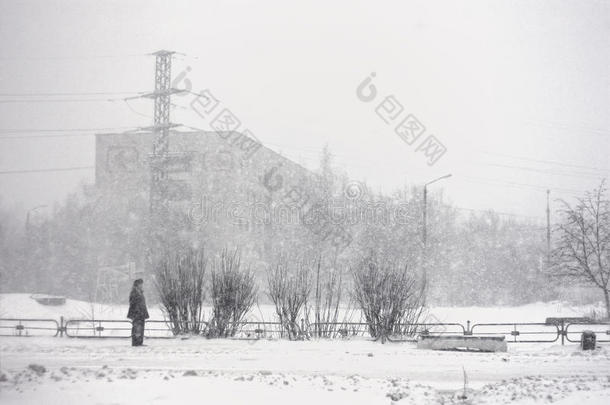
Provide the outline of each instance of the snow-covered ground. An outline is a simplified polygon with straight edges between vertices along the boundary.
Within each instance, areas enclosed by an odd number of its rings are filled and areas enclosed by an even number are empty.
[[[52,338],[11,338],[1,338],[2,377],[0,399],[3,404],[78,404],[86,403],[111,404],[173,404],[200,398],[202,402],[235,404],[388,403],[400,399],[399,403],[461,403],[457,396],[463,393],[465,370],[467,378],[466,396],[473,403],[497,404],[504,403],[545,403],[563,400],[567,404],[587,399],[592,403],[607,404],[610,399],[610,350],[605,346],[593,352],[581,352],[575,345],[563,346],[514,345],[505,353],[440,352],[419,350],[409,343],[383,345],[365,340],[331,341],[254,341],[190,339],[186,340],[147,340],[147,347],[131,348],[127,340],[76,340]]]
[[[384,345],[364,339],[299,341],[271,340],[209,340],[202,338],[159,340],[148,339],[145,347],[132,348],[127,339],[77,339],[42,337],[0,337],[0,404],[169,404],[198,402],[228,404],[344,404],[417,404],[421,403],[526,404],[554,403],[563,404],[610,404],[610,345],[602,345],[594,352],[581,352],[577,345],[533,344],[510,344],[508,353],[446,352],[419,350],[411,343],[388,343]],[[581,315],[582,308],[571,308],[557,304],[534,304],[516,308],[433,308],[434,315],[445,321],[543,321],[546,316]],[[11,294],[0,297],[1,317],[54,317],[59,313],[67,317],[83,317],[82,310],[90,304],[70,300],[63,307],[46,307],[29,301],[28,296]],[[105,308],[107,318],[123,316],[125,307]],[[466,377],[466,399],[459,399],[464,393],[464,373]]]
[[[601,304],[596,306],[575,306],[562,302],[553,302],[547,303],[539,302],[521,306],[511,307],[435,307],[430,309],[428,313],[440,322],[456,322],[464,324],[469,320],[473,323],[496,322],[544,322],[547,317],[563,317],[585,316],[593,312],[602,313]],[[0,318],[49,318],[59,320],[60,316],[70,319],[126,319],[127,305],[112,305],[91,303],[77,300],[67,299],[65,304],[60,306],[50,306],[42,305],[30,298],[30,294],[0,294]],[[275,321],[273,305],[261,305],[254,307],[248,316],[248,320],[259,321]],[[161,309],[156,306],[149,306],[150,319],[164,319]],[[354,313],[350,320],[357,322],[359,317]],[[206,313],[210,314],[210,309],[206,307]]]

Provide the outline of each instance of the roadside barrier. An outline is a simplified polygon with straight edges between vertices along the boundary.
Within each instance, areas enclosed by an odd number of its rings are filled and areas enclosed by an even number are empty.
[[[552,343],[557,341],[560,336],[560,329],[558,325],[542,323],[482,323],[473,325],[470,329],[470,335],[477,336],[505,336],[508,343]]]
[[[31,319],[9,318],[0,318],[0,336],[58,336],[60,333],[60,325],[55,319]]]
[[[419,335],[472,336],[505,336],[507,343],[554,343],[560,340],[562,345],[566,343],[580,343],[580,336],[585,330],[595,332],[597,336],[597,343],[610,343],[610,322],[570,323],[478,323],[471,326],[469,320],[466,327],[459,323],[418,323],[397,325],[388,339],[392,341],[414,341]],[[61,317],[59,321],[52,319],[14,318],[0,318],[0,337],[32,337],[37,336],[79,338],[129,338],[131,334],[131,321],[111,319],[65,319]],[[363,322],[322,322],[307,324],[301,321],[302,338],[337,338],[348,339],[352,337],[366,337],[369,333],[368,324]],[[245,321],[238,324],[235,338],[251,340],[288,337],[281,322]],[[145,337],[150,338],[164,339],[177,337],[170,322],[166,320],[146,320]],[[208,322],[201,322],[200,329],[203,335],[208,328]]]
[[[315,322],[310,324],[305,329],[310,337],[319,338],[344,338],[360,336],[366,336],[368,333],[368,324],[360,322]]]
[[[593,331],[596,335],[596,343],[610,343],[610,322],[606,323],[571,323],[567,325],[564,331],[566,340],[572,343],[580,343],[582,332],[587,331]]]
[[[248,321],[242,321],[238,325],[236,337],[245,339],[282,338],[286,335],[286,333],[280,322]]]
[[[74,338],[130,338],[132,325],[130,320],[105,320],[101,319],[97,320],[85,319],[69,319],[64,324],[64,332],[67,337]],[[170,338],[174,337],[171,326],[167,321],[157,320],[146,320],[145,338]]]

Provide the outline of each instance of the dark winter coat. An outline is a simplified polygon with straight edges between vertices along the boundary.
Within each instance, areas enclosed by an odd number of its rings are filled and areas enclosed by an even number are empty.
[[[131,291],[129,299],[129,309],[127,317],[132,320],[141,320],[148,319],[149,315],[147,309],[144,295],[140,289],[134,287]]]

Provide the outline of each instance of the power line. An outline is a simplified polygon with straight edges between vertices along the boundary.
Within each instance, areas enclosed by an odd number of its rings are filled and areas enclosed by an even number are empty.
[[[526,120],[525,123],[529,123],[531,125],[566,131],[573,131],[588,132],[597,136],[608,136],[610,133],[610,131],[606,129],[590,127],[584,125],[574,124],[569,124],[551,121],[547,122],[539,120]]]
[[[77,137],[90,136],[94,136],[97,134],[89,133],[83,134],[62,134],[40,135],[26,135],[4,136],[0,136],[0,140],[19,139],[49,139],[60,138]]]
[[[149,115],[142,113],[139,112],[132,107],[127,98],[126,98],[123,100],[130,111],[135,114],[141,116],[148,118],[154,118]]]
[[[101,128],[0,128],[0,132],[9,133],[14,133],[51,132],[70,132],[93,131],[112,131],[118,129],[125,129],[136,128],[134,127],[103,127]]]
[[[347,155],[338,154],[334,152],[330,152],[333,156],[344,162],[344,165],[335,161],[338,166],[349,167],[357,167],[364,168],[380,166],[380,162],[358,158],[354,158]],[[596,179],[604,173],[597,174],[593,173],[560,173],[539,169],[520,166],[487,164],[488,165],[495,166],[540,172],[545,174],[571,176],[576,177],[583,177]],[[296,146],[272,142],[263,142],[267,147],[271,146],[275,146],[281,149],[289,149],[298,151],[307,154],[320,153],[324,148]],[[472,179],[496,182],[496,185],[503,185],[520,188],[534,188],[545,192],[549,187],[545,186],[511,182],[500,182],[496,180],[479,178],[479,179],[472,177]],[[557,192],[581,195],[581,191],[572,189],[558,188],[553,187],[552,190]],[[315,158],[299,155],[299,158],[308,161],[319,162],[319,158]],[[202,130],[198,128],[185,126],[186,127],[195,130]],[[187,109],[185,107],[179,106],[178,107]],[[390,167],[382,164],[381,166]],[[592,169],[601,171],[599,169]]]
[[[544,218],[543,217],[533,216],[503,212],[494,210],[495,209],[477,209],[455,206],[451,206],[450,204],[449,208],[453,208],[458,210],[476,212],[488,213],[487,212],[493,213],[499,215],[525,218],[539,220],[543,220]]]
[[[581,195],[582,191],[572,189],[552,187],[531,184],[503,181],[494,179],[466,176],[456,176],[457,179],[468,182],[498,186],[505,186],[525,189],[523,188],[536,189],[542,191],[549,189],[557,192],[570,194]],[[111,130],[128,129],[137,130],[137,127],[119,127],[111,128],[108,127],[104,128],[81,128],[59,129],[22,129],[0,130],[1,131],[20,132],[24,131],[33,132],[46,132],[69,131],[90,131]],[[0,140],[5,139],[50,138],[61,137],[84,136],[92,136],[96,134],[89,133],[87,134],[64,134],[42,135],[16,136],[0,136]],[[301,156],[303,160],[316,161],[318,159],[308,158]],[[184,126],[187,128],[202,131],[202,129],[188,126]],[[268,143],[272,145],[279,145],[272,143]],[[353,164],[349,166],[355,166]]]
[[[83,55],[61,56],[53,56],[49,57],[41,56],[6,56],[0,57],[0,60],[63,60],[86,59],[101,59],[116,58],[135,57],[150,56],[150,54],[125,54],[121,55]]]
[[[525,188],[531,188],[546,192],[549,189],[556,192],[568,194],[581,195],[582,191],[572,189],[549,187],[538,185],[529,184],[514,182],[503,181],[492,179],[459,175],[456,175],[455,178],[459,181],[471,182],[471,183],[492,185],[497,186],[512,187],[524,189]]]
[[[50,172],[67,171],[88,170],[95,169],[95,166],[83,166],[81,167],[55,168],[41,169],[16,170],[4,171],[0,171],[0,175],[11,174],[22,174],[31,173]]]
[[[572,164],[550,160],[537,159],[519,156],[500,153],[489,152],[485,151],[480,151],[483,153],[489,155],[504,157],[526,161],[530,161],[533,162],[546,164],[560,166],[570,168],[574,168],[591,170],[595,171],[604,172],[606,170],[595,167],[580,165]]]
[[[544,174],[548,175],[563,176],[580,178],[597,179],[601,179],[602,174],[588,173],[565,173],[553,172],[553,171],[534,168],[524,166],[510,165],[500,164],[484,163],[480,163],[480,164],[494,167],[515,169],[525,171],[535,172]]]
[[[58,103],[81,102],[113,102],[123,100],[122,98],[95,98],[93,99],[33,99],[20,99],[4,100],[0,100],[0,103],[4,104],[13,103]]]
[[[146,92],[137,92],[76,92],[52,93],[0,93],[0,97],[45,97],[68,96],[72,96],[95,95],[124,95],[139,94],[143,94]]]
[[[81,137],[90,137],[98,135],[97,133],[84,133],[80,134],[62,134],[40,135],[26,135],[4,136],[0,136],[0,140],[19,139],[51,139],[58,138]],[[124,131],[118,134],[128,134],[137,131],[139,129],[135,129],[132,131]]]

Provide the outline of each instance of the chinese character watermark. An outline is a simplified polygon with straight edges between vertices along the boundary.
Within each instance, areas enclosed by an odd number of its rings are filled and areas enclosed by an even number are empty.
[[[244,128],[241,121],[229,108],[225,107],[219,108],[221,104],[220,100],[208,89],[204,89],[197,93],[191,91],[193,87],[191,82],[187,76],[191,69],[189,65],[187,68],[178,74],[176,78],[172,83],[172,87],[182,86],[181,92],[176,94],[181,96],[188,95],[195,95],[190,104],[191,108],[198,116],[207,121],[209,126],[216,132],[218,136],[241,153],[244,160],[250,159],[262,146],[261,143],[251,130]]]
[[[431,166],[438,162],[447,151],[446,147],[442,144],[436,136],[429,134],[424,139],[419,142],[426,131],[426,127],[411,113],[403,114],[404,108],[394,95],[388,95],[375,107],[375,113],[385,124],[394,126],[394,131],[407,145],[411,146],[418,143],[415,152],[422,152],[428,165]],[[377,98],[378,92],[376,86],[372,83],[377,74],[373,72],[360,83],[356,90],[356,94],[359,100],[366,103],[372,102]]]

